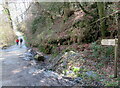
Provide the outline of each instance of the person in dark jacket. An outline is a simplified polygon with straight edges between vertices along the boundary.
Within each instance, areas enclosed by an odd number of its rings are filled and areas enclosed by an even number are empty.
[[[22,46],[23,40],[24,39],[20,38],[20,46]]]

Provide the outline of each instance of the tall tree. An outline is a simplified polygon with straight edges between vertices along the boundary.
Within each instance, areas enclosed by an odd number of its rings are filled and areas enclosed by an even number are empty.
[[[4,10],[7,15],[12,29],[13,29],[13,25],[11,16],[8,4],[8,2],[5,2],[3,5]]]
[[[103,37],[105,37],[106,31],[106,26],[105,28],[106,24],[105,26],[105,20],[101,18],[105,17],[105,3],[103,2],[97,2],[98,11],[100,22],[100,28],[102,36]]]
[[[118,26],[117,24],[118,28],[118,75],[120,79],[120,66],[119,61],[120,63],[120,0],[118,3],[117,1],[117,6],[118,14],[117,12],[118,18]],[[119,81],[118,85],[120,85],[120,80]]]
[[[78,2],[76,2],[78,7],[80,7],[86,14],[90,14],[89,15],[94,17],[95,15],[92,13],[86,10],[82,4]]]
[[[16,24],[20,23],[19,22],[19,18],[17,16],[16,18]],[[17,12],[18,8],[17,10],[17,6],[15,2],[14,5],[16,12]]]
[[[64,23],[66,19],[67,20],[68,19],[68,15],[70,11],[70,4],[69,0],[64,0]]]

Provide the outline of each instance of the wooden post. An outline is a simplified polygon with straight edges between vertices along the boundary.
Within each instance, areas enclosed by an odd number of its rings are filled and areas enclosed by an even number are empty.
[[[114,78],[117,78],[117,61],[118,55],[117,54],[118,42],[117,38],[115,36],[115,54],[114,67]]]
[[[117,67],[118,69],[117,65],[118,53],[117,49],[118,51],[118,40],[116,36],[115,39],[102,39],[101,44],[104,45],[110,45],[115,46],[115,51],[114,49],[115,53],[114,52],[115,56],[113,57],[115,57],[114,64],[114,78],[117,78],[117,72],[118,74],[117,69],[118,71]]]

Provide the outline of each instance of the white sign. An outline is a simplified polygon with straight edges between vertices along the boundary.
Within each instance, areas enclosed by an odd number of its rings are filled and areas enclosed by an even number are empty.
[[[102,39],[101,44],[104,45],[110,45],[115,46],[115,39]],[[117,40],[118,40],[118,39],[117,38]]]

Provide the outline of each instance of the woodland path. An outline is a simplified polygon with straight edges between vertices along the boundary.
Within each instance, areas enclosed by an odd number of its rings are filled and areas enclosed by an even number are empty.
[[[0,50],[1,57],[0,58],[0,62],[3,64],[0,66],[1,70],[0,68],[0,73],[2,73],[2,75],[0,75],[2,79],[0,82],[1,85],[2,83],[2,86],[70,86],[74,85],[74,83],[66,79],[64,79],[59,75],[56,73],[52,71],[41,69],[35,68],[36,63],[35,63],[34,59],[32,60],[25,60],[22,58],[28,58],[24,56],[26,55],[25,54],[27,50],[27,47],[23,44],[22,48],[18,47],[20,46],[14,45],[4,50]],[[19,38],[24,38],[21,36],[19,36]]]

